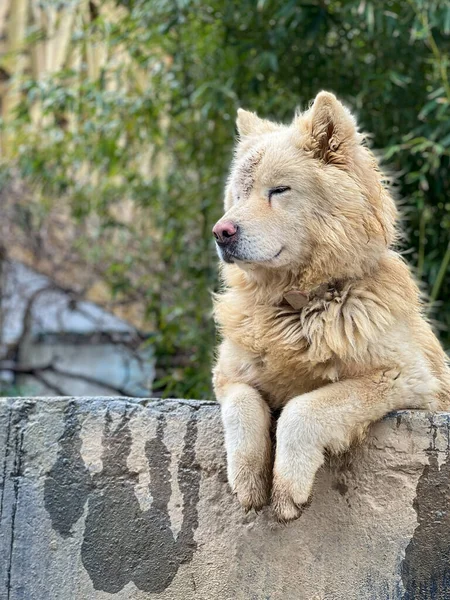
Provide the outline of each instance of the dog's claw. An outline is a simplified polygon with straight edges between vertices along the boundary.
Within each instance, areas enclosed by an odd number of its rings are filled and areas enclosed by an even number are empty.
[[[279,483],[275,482],[272,494],[272,508],[278,522],[285,524],[299,518],[303,513],[311,504],[311,497],[306,497],[304,501],[295,501],[291,493],[286,490]]]
[[[239,472],[234,479],[232,484],[232,488],[245,512],[247,513],[253,509],[257,511],[261,510],[269,501],[269,480],[266,473],[255,473],[251,468],[241,468]]]

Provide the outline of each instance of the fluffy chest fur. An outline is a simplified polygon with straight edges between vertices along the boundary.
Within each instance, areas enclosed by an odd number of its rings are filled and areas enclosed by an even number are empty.
[[[307,305],[298,310],[291,307],[283,300],[286,289],[282,286],[275,286],[276,290],[272,293],[259,294],[252,286],[234,285],[217,298],[215,308],[216,319],[222,333],[228,344],[234,346],[233,369],[239,369],[241,379],[264,392],[270,397],[281,403],[293,395],[312,390],[326,383],[368,372],[393,361],[402,327],[407,318],[392,309],[392,302],[397,303],[401,288],[396,284],[395,289],[380,288],[384,293],[376,293],[379,276],[370,280],[348,281],[338,288],[318,295],[312,294]]]

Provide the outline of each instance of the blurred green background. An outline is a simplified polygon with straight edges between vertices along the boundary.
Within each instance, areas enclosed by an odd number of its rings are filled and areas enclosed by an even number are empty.
[[[421,283],[444,346],[450,347],[450,243],[449,159],[450,155],[450,6],[448,2],[404,1],[259,1],[127,0],[120,2],[69,2],[14,0],[3,14],[2,57],[0,62],[1,108],[1,181],[3,212],[2,256],[14,255],[73,291],[79,297],[90,299],[131,322],[140,333],[140,344],[154,347],[157,374],[151,391],[162,396],[211,397],[210,370],[216,338],[211,317],[211,291],[217,288],[217,261],[210,229],[222,212],[223,189],[232,152],[236,109],[241,106],[278,121],[290,121],[296,107],[305,108],[321,88],[334,92],[355,112],[390,176],[402,209],[403,252]]]

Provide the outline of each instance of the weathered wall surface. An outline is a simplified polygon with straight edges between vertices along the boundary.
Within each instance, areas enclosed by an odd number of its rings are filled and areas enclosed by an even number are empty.
[[[449,415],[418,412],[399,412],[374,426],[366,443],[324,468],[318,476],[313,501],[297,522],[284,526],[274,523],[269,510],[244,515],[227,486],[222,434],[218,407],[211,403],[174,401],[158,402],[108,398],[2,400],[0,406],[0,599],[13,600],[199,599],[286,600],[450,600],[450,501]]]

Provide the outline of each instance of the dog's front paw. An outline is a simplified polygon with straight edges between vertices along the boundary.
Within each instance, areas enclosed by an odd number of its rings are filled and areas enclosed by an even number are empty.
[[[285,407],[279,419],[277,429],[277,443],[273,478],[272,503],[274,512],[278,520],[282,522],[292,521],[300,516],[309,502],[316,473],[323,463],[324,457],[323,428],[309,413],[308,403],[303,400],[299,405],[294,399]]]
[[[252,460],[242,460],[233,461],[234,464],[229,469],[229,482],[233,492],[236,494],[241,505],[247,513],[252,509],[259,510],[269,502],[270,488],[270,471],[268,467],[255,464]]]
[[[302,486],[298,481],[295,481],[285,476],[280,476],[275,472],[272,493],[272,508],[278,521],[285,523],[299,518],[303,512],[310,504],[310,493],[311,485]]]

